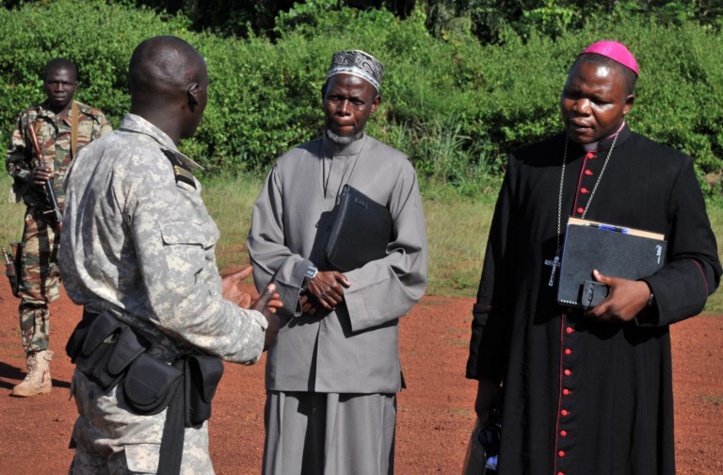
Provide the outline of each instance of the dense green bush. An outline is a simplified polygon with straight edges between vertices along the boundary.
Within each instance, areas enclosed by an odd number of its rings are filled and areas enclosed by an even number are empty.
[[[642,73],[637,87],[638,101],[629,118],[633,129],[693,155],[701,175],[716,176],[723,168],[723,66],[717,58],[723,57],[723,36],[713,28],[690,23],[663,26],[641,17],[588,26],[579,32],[564,32],[555,38],[531,31],[522,36],[508,28],[500,33],[500,45],[481,45],[464,21],[438,38],[428,33],[425,14],[418,8],[403,21],[385,10],[357,11],[349,8],[329,9],[337,0],[311,0],[276,19],[276,42],[260,37],[237,39],[190,32],[190,23],[185,17],[162,15],[150,10],[90,0],[82,2],[60,0],[28,4],[12,10],[0,9],[0,73],[6,92],[0,99],[0,133],[7,142],[15,115],[25,106],[42,99],[39,74],[45,61],[60,54],[79,64],[82,85],[77,98],[104,109],[116,126],[128,107],[126,68],[132,49],[145,37],[161,34],[179,35],[195,45],[206,57],[212,82],[206,117],[197,136],[183,144],[183,150],[216,173],[266,172],[278,154],[319,134],[321,122],[320,92],[332,52],[345,48],[366,49],[387,65],[382,87],[384,102],[368,127],[372,135],[410,154],[423,178],[450,185],[470,194],[479,193],[488,177],[499,177],[507,153],[513,148],[560,131],[558,96],[571,61],[587,43],[610,37],[625,42],[638,57]],[[315,21],[296,21],[305,14]]]

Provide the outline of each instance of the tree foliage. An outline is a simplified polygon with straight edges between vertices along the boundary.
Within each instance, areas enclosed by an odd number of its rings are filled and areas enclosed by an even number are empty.
[[[467,20],[474,35],[483,43],[499,43],[503,41],[506,28],[511,29],[524,38],[535,32],[554,38],[567,31],[579,31],[592,24],[615,22],[642,15],[660,24],[679,25],[691,21],[719,30],[723,24],[723,2],[712,0],[659,1],[651,0],[609,0],[593,2],[584,0],[429,0],[425,3],[428,14],[427,28],[439,35],[457,26],[463,18]]]
[[[431,33],[439,37],[464,25],[483,43],[498,43],[502,41],[505,30],[510,28],[525,39],[533,30],[554,37],[568,30],[582,30],[586,24],[603,21],[615,21],[637,15],[644,15],[655,19],[658,23],[679,25],[690,20],[719,30],[723,24],[723,2],[715,0],[608,0],[593,2],[585,0],[330,0],[322,2],[328,11],[337,11],[348,7],[363,11],[374,9],[386,9],[400,19],[406,19],[416,8],[421,10],[427,18],[426,25]],[[241,37],[262,36],[274,40],[278,34],[276,20],[280,14],[297,14],[308,5],[312,8],[321,3],[317,0],[267,0],[245,1],[209,0],[108,0],[108,3],[150,8],[160,13],[181,14],[189,20],[191,30],[213,32],[220,35]],[[2,4],[9,8],[29,3],[48,3],[48,0],[3,0]],[[296,23],[306,21],[313,23],[317,19],[301,14]]]

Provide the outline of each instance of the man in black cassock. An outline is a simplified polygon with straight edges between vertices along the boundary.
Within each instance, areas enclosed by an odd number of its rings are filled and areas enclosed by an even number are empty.
[[[566,132],[512,152],[496,206],[475,307],[466,377],[480,380],[475,408],[482,424],[499,403],[502,426],[498,470],[501,475],[543,474],[550,475],[638,474],[675,475],[672,376],[669,325],[698,314],[718,285],[721,272],[716,243],[690,157],[630,131],[625,120],[633,105],[638,66],[632,54],[621,43],[605,41],[592,44],[576,58],[561,94],[561,109]],[[556,301],[560,260],[567,217],[571,216],[664,234],[667,241],[666,263],[658,272],[635,281],[594,272],[591,278],[610,287],[605,301],[588,311],[561,307]]]

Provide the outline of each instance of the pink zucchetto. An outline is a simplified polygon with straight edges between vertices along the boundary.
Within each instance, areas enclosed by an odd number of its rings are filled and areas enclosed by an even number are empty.
[[[592,53],[601,55],[609,58],[629,68],[639,77],[639,70],[637,62],[632,53],[622,43],[615,41],[604,40],[595,43],[587,47],[581,54]]]

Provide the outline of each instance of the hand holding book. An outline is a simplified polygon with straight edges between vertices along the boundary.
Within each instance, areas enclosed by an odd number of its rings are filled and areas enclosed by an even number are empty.
[[[595,269],[592,274],[596,281],[609,287],[609,293],[605,300],[585,313],[586,317],[594,318],[601,322],[616,323],[621,323],[633,320],[639,313],[647,307],[650,299],[651,292],[646,282],[604,275]]]

